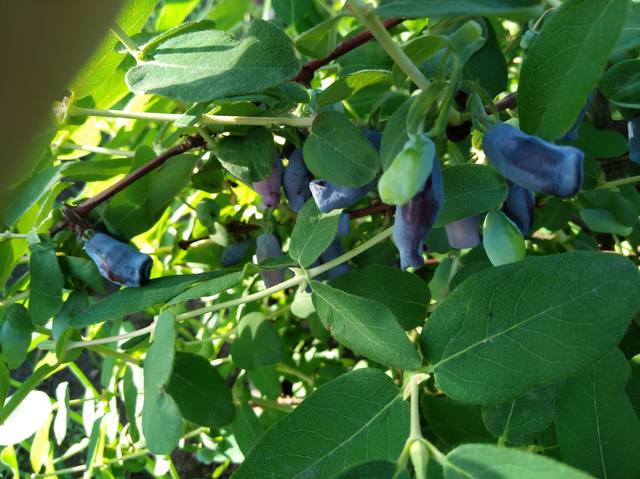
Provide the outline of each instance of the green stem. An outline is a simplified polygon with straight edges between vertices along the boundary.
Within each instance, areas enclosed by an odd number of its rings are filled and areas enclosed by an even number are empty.
[[[128,354],[100,345],[93,345],[86,348],[93,351],[94,351],[104,356],[109,356],[131,364],[140,365],[141,361],[138,359]]]
[[[4,307],[22,300],[28,298],[29,296],[29,291],[27,288],[27,290],[5,299],[1,301],[0,302],[0,308]]]
[[[45,364],[34,371],[34,373],[25,380],[11,397],[0,411],[0,425],[2,425],[10,415],[22,402],[28,394],[44,381],[49,376],[55,372],[61,366],[58,364],[53,365]]]
[[[251,397],[250,402],[264,409],[269,409],[283,412],[288,414],[293,411],[293,407],[282,404],[277,403],[279,402],[273,400],[256,397]]]
[[[137,44],[133,40],[132,38],[128,36],[120,26],[115,23],[110,27],[112,32],[125,47],[131,56],[132,55],[135,59],[138,59],[140,55],[140,52]]]
[[[17,239],[24,240],[28,239],[26,234],[19,234],[6,231],[7,232],[0,232],[0,242]]]
[[[72,372],[83,386],[87,389],[91,390],[95,398],[98,399],[100,396],[100,394],[91,382],[80,368],[73,362],[66,363]]]
[[[633,176],[616,180],[606,182],[599,186],[598,189],[601,189],[614,187],[640,182],[640,175],[636,176]]]
[[[423,438],[420,426],[419,392],[420,387],[418,383],[413,385],[411,390],[410,405],[410,439],[419,439]]]
[[[283,374],[287,374],[298,378],[309,385],[307,386],[314,387],[314,379],[311,377],[292,367],[287,364],[283,363],[278,363],[275,367],[276,371]]]
[[[313,122],[314,117],[256,117],[221,115],[201,115],[201,122],[208,125],[220,125],[235,126],[239,125],[258,126],[277,126],[310,127]],[[173,113],[143,112],[138,112],[118,110],[110,110],[80,107],[72,105],[67,110],[67,116],[91,116],[111,118],[119,118],[156,121],[169,122],[174,122],[183,116],[182,115]]]
[[[363,0],[349,0],[348,6],[361,22],[371,33],[381,46],[394,61],[420,89],[424,89],[429,86],[430,82],[397,44],[393,40],[391,36],[380,20],[374,15],[372,7],[364,3]]]
[[[64,143],[55,146],[59,148],[71,150],[78,150],[101,154],[131,158],[135,157],[135,152],[127,150],[115,149],[102,147],[98,146],[84,145],[80,145],[72,143]]]
[[[183,320],[200,316],[204,314],[241,305],[270,296],[275,293],[298,285],[308,280],[307,275],[302,274],[271,287],[243,297],[197,309],[177,316],[177,320]],[[308,276],[312,278],[318,276],[334,267],[355,257],[391,236],[393,227],[389,227],[367,241],[342,255],[320,266],[308,270]],[[144,328],[120,335],[85,341],[72,341],[67,344],[67,350],[71,349],[103,344],[107,344],[152,333],[155,327],[155,322]],[[49,349],[54,342],[44,341],[38,345],[42,349]]]

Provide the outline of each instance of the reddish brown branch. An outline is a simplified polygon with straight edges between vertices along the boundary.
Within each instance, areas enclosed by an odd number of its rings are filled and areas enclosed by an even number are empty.
[[[517,94],[514,92],[509,94],[495,103],[496,108],[499,112],[507,109],[514,109],[517,105]],[[490,106],[485,106],[486,113],[492,113],[492,110]]]
[[[133,183],[153,170],[159,167],[171,158],[192,149],[204,146],[207,142],[199,135],[193,135],[139,168],[97,195],[84,201],[83,203],[75,207],[69,208],[68,216],[79,218],[85,218],[94,208],[108,200],[121,191]],[[65,217],[50,229],[49,233],[52,236],[61,231],[69,225],[71,221],[69,217]]]
[[[379,213],[390,214],[394,210],[394,206],[380,203],[374,205],[350,212],[349,215],[351,219],[358,218],[370,215]]]
[[[367,42],[373,38],[372,34],[368,31],[364,31],[359,34],[339,44],[331,54],[324,58],[306,63],[298,74],[293,80],[306,86],[310,86],[311,81],[316,71],[325,65]],[[401,23],[404,19],[402,18],[389,18],[383,22],[384,26],[389,29]]]

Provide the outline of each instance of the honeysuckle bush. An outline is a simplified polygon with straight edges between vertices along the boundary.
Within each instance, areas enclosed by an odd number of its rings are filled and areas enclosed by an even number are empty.
[[[5,473],[19,477],[109,477],[488,478],[640,478],[640,328],[639,225],[640,2],[627,0],[397,0],[365,1],[128,0],[100,46],[53,106],[51,126],[29,172],[12,184],[1,214],[0,253],[0,459]]]

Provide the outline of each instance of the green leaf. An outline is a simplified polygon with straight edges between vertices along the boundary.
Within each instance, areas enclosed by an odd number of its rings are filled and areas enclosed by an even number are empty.
[[[614,55],[624,54],[625,50],[629,50],[640,46],[640,2],[636,0],[631,1],[631,7],[625,25],[619,38],[614,53]]]
[[[412,329],[422,324],[425,320],[430,299],[430,293],[426,283],[417,275],[392,267],[380,265],[370,265],[362,269],[350,272],[335,279],[331,282],[331,286],[351,294],[370,299],[386,306],[394,315],[402,327],[406,330]]]
[[[219,141],[216,153],[221,164],[232,174],[248,184],[265,179],[271,175],[273,166],[274,155],[276,151],[271,133],[268,129],[261,127],[251,128],[244,136],[226,136]]]
[[[528,390],[558,381],[569,376],[607,352],[622,338],[628,324],[640,305],[640,279],[637,271],[630,261],[618,255],[593,252],[576,252],[565,254],[528,258],[521,262],[482,271],[465,280],[435,309],[422,333],[422,347],[435,373],[440,388],[453,399],[468,403],[491,404],[515,398]]]
[[[64,178],[80,181],[90,182],[95,181],[103,181],[122,174],[126,174],[131,170],[132,160],[129,158],[111,158],[109,159],[92,159],[85,161],[77,161],[69,164],[63,169],[61,173]]]
[[[312,281],[311,286],[313,290],[312,299],[317,312],[323,324],[339,342],[357,353],[363,355],[372,360],[391,367],[396,367],[409,370],[415,370],[420,367],[421,361],[413,345],[406,335],[391,311],[384,305],[366,298],[347,293],[316,281]]]
[[[552,16],[546,19],[540,33],[528,51],[522,66],[518,92],[518,109],[521,129],[526,133],[538,135],[544,139],[551,140],[561,137],[572,127],[585,102],[595,87],[626,20],[629,0],[575,0],[563,3]]]
[[[383,70],[362,70],[338,79],[319,94],[317,101],[319,106],[335,103],[348,99],[359,91],[370,86],[379,84],[390,83],[390,72]]]
[[[304,144],[304,157],[306,165],[316,177],[342,185],[355,187],[365,185],[375,178],[379,167],[378,154],[371,144],[346,116],[336,111],[327,111],[317,115],[313,123],[310,135]]]
[[[333,477],[346,468],[366,461],[379,460],[395,461],[400,453],[409,432],[409,411],[392,380],[381,371],[370,369],[360,369],[345,374],[320,387],[309,395],[293,412],[266,432],[234,475],[238,479],[269,476],[292,477]]]
[[[56,391],[57,409],[54,420],[53,429],[55,438],[58,445],[62,444],[67,433],[68,419],[67,421],[69,405],[69,383],[66,381],[59,383],[56,387]]]
[[[444,465],[444,479],[490,479],[494,478],[509,479],[593,479],[590,475],[549,458],[536,454],[508,448],[489,445],[471,444],[460,446],[446,455],[449,463]]]
[[[155,30],[160,31],[168,29],[177,25],[184,21],[191,11],[199,4],[199,0],[165,0],[163,5],[158,14],[155,21]]]
[[[335,237],[338,227],[341,211],[340,209],[324,214],[320,212],[314,200],[310,199],[305,204],[298,214],[295,225],[291,234],[291,238],[289,254],[295,260],[303,267],[311,265],[329,246]]]
[[[303,19],[309,12],[309,11],[313,6],[313,0],[273,0],[273,7],[277,15],[287,24],[294,24]]]
[[[243,276],[243,271],[229,272],[222,270],[206,273],[214,277],[203,281],[199,281],[195,283],[183,292],[165,303],[167,306],[206,296],[211,296],[220,293],[241,283]]]
[[[191,31],[170,38],[159,45],[146,60],[127,72],[126,81],[132,91],[137,94],[155,93],[186,102],[200,102],[229,96],[256,93],[285,82],[297,74],[301,66],[292,42],[286,34],[273,24],[255,19],[244,38],[240,40],[225,32],[214,30]]]
[[[171,158],[164,164],[114,196],[109,202],[102,216],[109,228],[128,238],[135,236],[151,228],[158,220],[166,208],[175,198],[189,181],[198,160],[196,156],[188,154],[182,154]],[[156,156],[152,149],[148,147],[141,147],[136,153],[136,157],[132,170],[148,162]]]
[[[77,314],[71,322],[72,326],[77,328],[106,321],[112,319],[121,318],[129,314],[162,304],[179,295],[194,284],[225,275],[226,271],[214,271],[207,273],[168,276],[150,280],[144,287],[136,288],[125,288],[92,305],[87,309]]]
[[[436,221],[435,227],[440,227],[463,218],[480,214],[499,207],[506,198],[508,193],[508,189],[504,178],[492,167],[470,164],[462,164],[443,168],[443,178],[445,195],[444,206]]]
[[[623,107],[640,109],[640,58],[618,62],[610,68],[602,77],[600,81],[600,89],[610,102]]]
[[[7,364],[10,369],[16,369],[25,361],[31,341],[31,334],[34,329],[32,325],[26,308],[20,304],[11,304],[6,309],[3,316],[3,320],[0,329],[0,335],[1,357]]]
[[[78,98],[86,97],[96,90],[113,75],[124,56],[116,51],[117,39],[115,35],[109,31],[106,37],[73,81],[70,88]],[[159,0],[128,0],[114,22],[130,35],[139,33],[156,6]]]
[[[337,42],[337,27],[342,15],[336,15],[316,25],[300,34],[294,41],[296,48],[302,53],[313,58],[323,58],[330,54],[335,49]],[[325,89],[320,95],[326,91]]]
[[[269,320],[267,320],[260,312],[254,312],[243,316],[238,325],[237,330],[237,336],[231,346],[231,353],[234,364],[238,367],[249,370],[257,369],[266,366],[276,365],[282,358],[284,348],[282,340]]]
[[[63,165],[53,167],[49,167],[39,172],[24,182],[18,189],[16,196],[7,208],[4,222],[10,227],[15,225],[27,212],[32,207],[49,192],[60,179],[61,172]]]
[[[597,208],[585,208],[580,211],[580,216],[592,231],[606,233],[613,233],[622,236],[627,236],[631,234],[633,227],[625,225],[612,213],[609,210]]]
[[[380,154],[380,164],[384,172],[389,168],[396,156],[401,152],[409,138],[407,131],[407,117],[413,103],[414,99],[413,97],[405,101],[401,106],[396,109],[390,118],[383,132]]]
[[[207,359],[199,355],[181,352],[175,354],[175,361],[170,380],[166,387],[166,391],[175,400],[184,418],[199,425],[213,428],[228,424],[234,419],[235,409],[232,400],[231,391],[226,381],[220,374],[216,368],[211,365]]]
[[[554,419],[556,411],[555,405],[556,391],[555,386],[548,386],[530,391],[517,398],[491,406],[482,407],[482,418],[487,429],[495,436],[513,444],[531,444],[537,435],[541,433],[550,426]]]
[[[231,423],[230,428],[237,443],[243,454],[247,456],[260,439],[265,431],[252,407],[245,402],[237,406],[234,421]]]
[[[54,315],[59,311],[63,304],[62,291],[64,284],[64,280],[56,254],[54,245],[47,239],[39,242],[30,242],[31,254],[29,264],[30,277],[29,310],[32,322],[36,325],[43,325]]]
[[[505,214],[500,211],[491,211],[486,215],[483,226],[483,244],[485,251],[491,262],[495,266],[499,266],[520,261],[524,259],[526,255],[526,249],[523,236],[517,227]]]
[[[588,156],[596,158],[611,158],[624,155],[628,150],[628,139],[623,134],[616,130],[612,129],[600,129],[593,126],[584,120],[579,127],[579,136],[577,140],[566,143],[580,149]],[[585,170],[587,165],[585,162]]]
[[[165,390],[171,378],[175,354],[176,326],[176,319],[173,313],[165,310],[159,316],[155,330],[155,338],[148,351],[144,363],[144,400],[142,414],[142,428],[147,447],[155,454],[168,454],[175,448],[183,434],[183,424],[181,412],[175,401]]]
[[[378,460],[363,463],[352,467],[341,473],[337,476],[337,479],[360,479],[364,478],[371,479],[387,479],[391,478],[400,479],[410,479],[406,471],[402,471],[399,475],[395,475],[397,467],[397,463],[390,461]]]
[[[448,445],[452,447],[464,443],[474,442],[478,443],[493,442],[494,438],[487,430],[482,419],[481,408],[477,406],[456,402],[445,396],[437,396],[424,393],[421,397],[421,409],[424,417],[433,433]]]
[[[52,405],[49,397],[45,392],[35,390],[28,393],[18,406],[0,426],[0,445],[10,445],[19,443],[35,434],[50,417]]]
[[[619,349],[615,348],[603,357],[590,365],[568,380],[558,394],[556,423],[561,455],[566,462],[599,477],[632,478],[637,477],[638,470],[637,466],[640,455],[640,421],[636,415],[625,392],[625,387],[630,377],[630,369],[627,361]]]
[[[434,161],[440,161],[435,156],[435,145],[427,135],[423,133],[409,139],[402,150],[395,158],[392,163],[383,174],[380,179],[378,185],[381,200],[386,204],[403,205],[424,188],[427,179],[431,173]]]
[[[488,22],[486,22],[486,28],[488,32],[488,37],[483,47],[472,55],[466,63],[464,67],[463,74],[464,78],[473,80],[486,90],[490,97],[494,97],[507,89],[508,73],[506,61],[503,53],[501,49],[493,26]]]
[[[383,17],[393,17],[398,16],[412,18],[447,16],[500,16],[524,13],[530,13],[540,4],[540,0],[383,0],[376,11],[377,15]]]

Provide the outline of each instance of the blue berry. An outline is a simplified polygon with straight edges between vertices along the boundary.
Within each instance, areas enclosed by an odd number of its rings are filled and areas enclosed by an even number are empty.
[[[518,228],[523,235],[527,235],[530,231],[533,225],[535,204],[535,198],[532,192],[513,183],[508,181],[508,195],[503,205],[502,210],[505,214]]]
[[[567,197],[577,194],[581,188],[583,180],[583,165],[584,155],[582,151],[576,148],[568,146],[557,146],[534,136],[527,135],[509,124],[499,123],[488,130],[485,134],[483,140],[483,148],[486,156],[502,175],[517,185],[538,193],[554,195],[560,197]]]
[[[230,244],[225,247],[222,254],[221,261],[223,266],[227,267],[235,265],[242,261],[247,256],[249,248],[249,240],[244,240],[237,243]]]
[[[97,233],[85,243],[84,248],[89,257],[93,260],[102,276],[115,284],[138,288],[148,282],[152,266],[152,258],[140,252],[131,246],[116,240],[103,233]]]
[[[436,156],[433,165],[433,169],[422,190],[418,193],[407,203],[403,205],[396,206],[395,220],[393,230],[393,238],[400,254],[401,269],[405,270],[410,267],[419,268],[424,264],[422,253],[425,243],[425,239],[435,222],[444,202],[444,195],[442,175],[439,161]]]
[[[348,213],[342,213],[339,218],[337,233],[337,237],[343,237],[348,235],[350,230],[350,217]]]
[[[362,130],[363,135],[369,140],[379,154],[380,151],[382,138],[382,132],[377,131],[366,128]]]
[[[280,193],[280,189],[282,182],[282,161],[276,152],[273,162],[272,172],[270,176],[265,180],[253,183],[252,187],[257,193],[261,195],[261,205],[267,208],[275,208],[279,203],[281,195]]]
[[[322,265],[344,254],[345,252],[341,242],[337,236],[325,251],[320,256],[320,261]],[[340,264],[327,271],[328,279],[334,279],[350,271],[347,261]]]
[[[258,263],[259,263],[268,258],[282,256],[282,251],[279,240],[273,233],[267,232],[258,236],[256,242],[256,256]],[[264,283],[267,288],[274,286],[284,281],[284,269],[277,270],[263,271],[262,270],[261,275]]]
[[[630,160],[640,165],[640,116],[631,119],[628,123],[629,143],[629,156]]]
[[[290,156],[288,164],[283,175],[283,184],[285,193],[290,208],[297,213],[311,196],[311,192],[309,188],[309,184],[313,176],[304,163],[303,152],[301,149],[295,149]]]
[[[338,208],[346,208],[356,203],[368,193],[371,189],[375,187],[377,180],[374,180],[366,185],[358,187],[351,187],[335,184],[325,180],[320,179],[311,181],[309,185],[312,195],[320,211],[326,213]]]
[[[451,247],[459,249],[473,248],[480,243],[480,237],[478,217],[476,216],[471,216],[453,222],[446,225],[445,228],[448,240]]]

